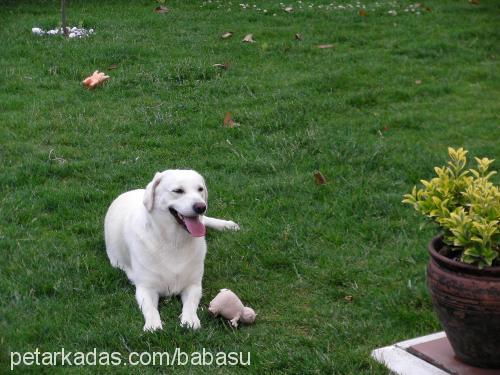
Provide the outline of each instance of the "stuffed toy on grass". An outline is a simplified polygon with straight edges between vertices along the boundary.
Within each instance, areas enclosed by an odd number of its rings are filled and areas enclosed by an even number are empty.
[[[228,289],[221,289],[217,295],[210,303],[208,310],[215,316],[219,315],[229,320],[231,325],[234,327],[238,327],[238,321],[242,323],[250,324],[254,322],[256,317],[255,311],[249,307],[245,307],[241,301],[235,293]]]
[[[101,72],[100,72],[96,70],[93,74],[82,81],[83,85],[90,89],[92,89],[102,84],[110,78],[109,76],[105,75],[105,73]]]

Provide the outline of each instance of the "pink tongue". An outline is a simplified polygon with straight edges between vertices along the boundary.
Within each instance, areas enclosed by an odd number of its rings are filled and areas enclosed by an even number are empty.
[[[190,234],[195,237],[200,237],[205,236],[206,230],[205,226],[199,219],[199,217],[189,218],[191,217],[184,217],[184,222]]]

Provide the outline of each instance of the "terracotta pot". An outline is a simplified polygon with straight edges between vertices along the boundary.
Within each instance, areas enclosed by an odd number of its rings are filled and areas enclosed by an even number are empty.
[[[430,259],[427,274],[427,282],[435,310],[457,357],[464,362],[476,367],[493,368],[500,368],[500,267],[492,267],[481,269],[448,258],[437,252],[444,246],[441,235],[430,241],[429,247]]]

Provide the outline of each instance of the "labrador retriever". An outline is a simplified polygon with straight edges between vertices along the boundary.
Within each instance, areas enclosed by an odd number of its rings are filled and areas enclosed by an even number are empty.
[[[234,222],[203,216],[207,209],[208,192],[203,177],[193,170],[167,170],[156,174],[146,188],[131,191],[124,193],[114,200],[107,212],[104,225],[105,239],[107,254],[112,265],[123,270],[136,288],[136,300],[145,318],[144,331],[152,331],[163,328],[158,309],[159,296],[181,295],[182,304],[181,325],[195,329],[200,328],[200,321],[196,313],[202,292],[202,280],[206,250],[205,232],[207,227],[219,230],[239,230],[239,226]]]

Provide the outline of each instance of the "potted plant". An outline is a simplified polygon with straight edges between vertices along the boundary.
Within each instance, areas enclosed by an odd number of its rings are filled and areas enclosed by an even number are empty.
[[[458,358],[472,366],[491,368],[500,368],[500,190],[490,179],[496,172],[488,170],[494,160],[476,158],[477,169],[466,169],[466,150],[449,148],[450,161],[447,166],[434,168],[437,176],[428,181],[421,180],[422,188],[414,187],[411,193],[404,196],[403,202],[411,205],[420,213],[439,226],[441,233],[430,242],[428,249],[430,256],[427,272],[427,283],[437,315]]]

